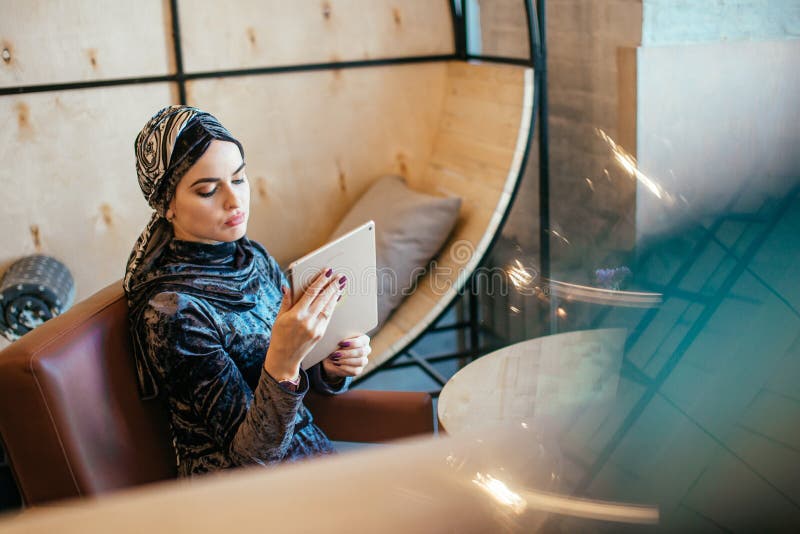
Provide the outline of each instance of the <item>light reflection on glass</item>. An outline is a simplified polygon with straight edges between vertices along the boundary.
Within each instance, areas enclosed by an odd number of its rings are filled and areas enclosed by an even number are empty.
[[[659,520],[659,509],[656,507],[607,502],[569,497],[537,491],[524,491],[523,494],[526,504],[539,510],[563,514],[570,516],[638,524],[656,524]]]
[[[664,298],[662,293],[625,291],[599,288],[563,282],[555,280],[549,280],[549,286],[552,295],[570,301],[585,302],[615,306],[648,308],[660,306]]]
[[[571,244],[569,240],[563,235],[557,231],[550,228],[549,233],[557,238],[563,242],[564,244],[569,245]]]
[[[517,290],[527,290],[534,278],[530,271],[516,258],[513,265],[507,268],[507,274],[512,283]]]
[[[659,199],[670,205],[675,203],[674,197],[668,193],[657,183],[638,169],[638,164],[635,158],[621,147],[609,136],[601,129],[597,128],[595,132],[609,145],[616,160],[623,168],[626,172],[635,178]],[[609,176],[607,170],[603,169],[607,177]]]
[[[510,490],[506,484],[490,475],[484,475],[478,472],[472,482],[485,491],[499,503],[507,507],[517,514],[522,513],[526,507],[526,502],[520,495]]]

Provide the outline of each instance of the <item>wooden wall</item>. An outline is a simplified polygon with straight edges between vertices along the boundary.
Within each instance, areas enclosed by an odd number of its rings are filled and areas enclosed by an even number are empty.
[[[530,55],[530,47],[528,33],[528,24],[524,0],[468,0],[467,11],[468,16],[477,20],[471,20],[468,28],[470,53],[480,55],[528,59]]]
[[[7,51],[0,62],[0,87],[7,87],[163,75],[174,71],[174,58],[171,37],[171,19],[167,0],[138,0],[134,2],[109,2],[101,0],[1,0],[0,6],[0,51]]]
[[[254,184],[252,231],[283,262],[321,243],[349,205],[360,195],[370,175],[402,172],[416,177],[428,156],[444,98],[445,66],[444,62],[194,80],[188,87],[188,101],[214,112],[244,142]],[[131,247],[150,214],[136,182],[132,144],[137,131],[157,109],[178,100],[177,83],[169,81],[0,95],[0,177],[5,201],[0,217],[0,271],[20,257],[39,251],[63,260],[75,276],[79,300],[121,277]],[[183,64],[187,73],[414,56],[453,54],[452,24],[448,1],[409,0],[400,3],[387,0],[263,1],[240,0],[203,4],[182,0],[178,2]],[[140,0],[136,2],[1,0],[0,11],[0,89],[20,87],[174,75],[176,67],[169,0]],[[303,205],[302,217],[311,219],[313,229],[298,237],[273,231],[276,223],[298,215],[297,204]],[[312,179],[321,184],[315,196],[301,195],[296,185]]]
[[[197,5],[196,0],[178,0],[183,40],[185,48],[184,65],[188,72],[198,72],[237,68],[293,65],[413,56],[448,54],[453,52],[452,24],[448,0],[404,0],[400,2],[385,0],[237,0],[233,2],[204,2],[202,10],[192,8]]]
[[[418,179],[429,157],[443,102],[447,68],[445,63],[426,64],[309,72],[196,81],[188,86],[189,103],[215,112],[218,117],[243,143],[253,190],[251,196],[252,213],[248,234],[264,244],[284,267],[291,261],[326,242],[335,227],[376,176],[391,173],[405,174],[412,183]],[[293,232],[275,230],[292,228]]]

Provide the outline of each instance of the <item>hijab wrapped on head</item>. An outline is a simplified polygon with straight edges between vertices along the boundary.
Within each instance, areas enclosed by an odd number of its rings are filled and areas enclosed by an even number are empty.
[[[164,254],[174,237],[172,225],[165,217],[179,181],[189,169],[205,152],[213,140],[221,140],[235,143],[244,157],[243,147],[214,116],[194,107],[175,105],[162,108],[148,121],[135,140],[136,167],[139,184],[148,203],[154,212],[149,222],[134,245],[128,261],[123,286],[128,300],[134,353],[142,396],[149,399],[158,395],[158,387],[138,332],[143,332],[143,312],[150,298],[156,291],[175,290],[222,302],[234,308],[249,309],[254,305],[241,290],[244,284],[253,273],[253,246],[245,236],[236,242],[232,265],[205,264],[201,261],[177,265],[162,261]]]
[[[165,216],[179,181],[186,172],[205,152],[212,141],[216,139],[234,142],[244,157],[242,146],[215,117],[194,107],[175,105],[163,108],[152,117],[137,136],[134,145],[138,182],[149,205],[154,211],[150,221],[138,239],[128,261],[124,283],[125,292],[130,294],[131,290],[147,272],[172,237],[172,229]]]

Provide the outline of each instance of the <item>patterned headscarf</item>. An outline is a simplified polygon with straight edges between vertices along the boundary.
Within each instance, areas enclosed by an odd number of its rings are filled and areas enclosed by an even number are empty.
[[[165,215],[174,194],[177,184],[185,173],[203,154],[212,140],[217,139],[235,142],[243,156],[242,146],[215,117],[197,108],[180,105],[172,105],[159,110],[147,123],[137,136],[134,145],[138,181],[147,202],[154,211],[149,222],[135,244],[128,261],[124,283],[125,290],[128,296],[140,277],[147,272],[172,237],[172,226],[165,220]]]
[[[244,158],[242,146],[215,117],[197,108],[180,105],[173,105],[161,109],[148,121],[135,140],[136,167],[139,184],[148,203],[154,211],[150,220],[136,242],[128,260],[123,285],[128,300],[132,326],[138,321],[140,312],[147,299],[147,289],[163,274],[156,269],[158,261],[173,238],[172,226],[165,217],[177,185],[185,173],[205,152],[214,139],[235,142]],[[147,366],[140,340],[133,339],[134,351],[142,390],[146,397],[156,395],[157,388]]]

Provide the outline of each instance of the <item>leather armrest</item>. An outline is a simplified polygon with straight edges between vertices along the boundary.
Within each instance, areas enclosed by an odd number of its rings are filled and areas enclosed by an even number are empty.
[[[424,392],[405,392],[362,390],[351,390],[339,395],[328,396],[311,391],[305,396],[305,403],[312,413],[316,424],[334,441],[368,442],[382,442],[422,434],[432,434],[434,429],[433,418],[433,405],[431,396]]]

